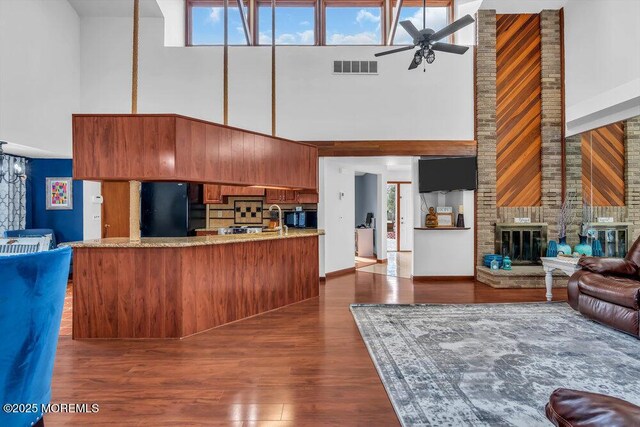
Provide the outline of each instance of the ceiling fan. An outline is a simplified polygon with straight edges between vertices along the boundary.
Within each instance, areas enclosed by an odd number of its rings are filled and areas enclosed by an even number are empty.
[[[436,32],[432,29],[426,27],[426,0],[423,0],[423,29],[419,31],[410,20],[401,21],[400,24],[413,39],[413,46],[406,46],[375,54],[376,57],[395,53],[413,49],[418,47],[408,68],[410,70],[417,68],[422,63],[423,57],[427,64],[433,63],[435,59],[435,51],[438,51],[463,55],[469,48],[466,46],[462,46],[438,41],[473,23],[474,19],[469,15],[465,16]]]

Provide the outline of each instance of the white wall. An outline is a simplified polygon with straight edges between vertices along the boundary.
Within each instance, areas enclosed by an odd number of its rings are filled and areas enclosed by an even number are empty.
[[[475,225],[474,220],[474,191],[464,191],[462,192],[455,192],[445,195],[432,194],[428,197],[445,199],[439,205],[446,206],[452,206],[457,209],[457,205],[461,198],[464,209],[465,226],[471,228],[468,230],[447,231],[441,230],[414,230],[414,242],[412,276],[471,276],[475,275],[474,244]],[[414,198],[414,227],[423,227],[426,211],[429,206],[437,207],[438,201],[428,199],[425,207],[422,206],[419,190],[418,158],[415,158],[412,167],[412,186]],[[461,197],[452,193],[462,193]]]
[[[278,86],[277,94],[278,108],[278,134],[289,138],[303,140],[319,140],[344,139],[349,140],[386,139],[473,139],[473,55],[470,50],[464,55],[437,54],[436,61],[423,72],[421,67],[411,72],[407,70],[412,55],[406,53],[377,58],[379,75],[345,75],[332,73],[333,60],[374,60],[374,53],[385,49],[384,47],[351,46],[347,47],[280,47],[277,54]]]
[[[457,0],[453,3],[455,8],[454,15],[456,20],[466,15],[470,15],[474,18],[483,0]],[[455,33],[455,44],[471,45],[475,45],[476,41],[476,24],[472,24]]]
[[[186,10],[185,5],[185,0],[157,0],[158,5],[160,8],[164,17],[164,45],[169,46],[178,47],[185,46],[185,28],[186,24],[185,15]]]
[[[71,113],[78,111],[80,72],[79,45],[80,39],[79,16],[66,0],[1,0],[0,6],[0,139],[24,146],[20,149],[10,146],[7,152],[29,156],[71,158]]]
[[[95,196],[101,195],[101,183],[93,181],[83,181],[83,240],[102,238],[102,234],[101,209],[102,205],[94,201]]]
[[[565,71],[567,135],[575,134],[620,120],[640,115],[640,0],[581,0],[579,1],[568,1],[565,7]]]
[[[435,63],[427,67],[426,74],[422,70],[406,71],[411,55],[396,55],[379,58],[379,75],[333,75],[332,70],[333,59],[374,60],[373,54],[385,48],[356,46],[336,47],[288,47],[277,48],[277,87],[276,91],[278,135],[299,140],[361,139],[473,139],[473,55],[469,52],[463,56],[439,54]],[[138,112],[175,112],[218,122],[222,122],[222,47],[164,47],[164,19],[148,17],[140,20],[140,67]],[[83,17],[81,26],[82,44],[82,112],[130,112],[131,62],[131,18],[112,17],[108,18]],[[271,80],[270,49],[266,47],[230,47],[229,52],[229,124],[267,133],[271,132]],[[416,111],[420,114],[420,126],[416,126]],[[393,126],[389,125],[389,118],[393,118]]]

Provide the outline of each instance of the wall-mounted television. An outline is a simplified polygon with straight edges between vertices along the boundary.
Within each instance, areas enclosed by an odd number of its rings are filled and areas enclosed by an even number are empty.
[[[475,190],[477,187],[477,157],[449,157],[447,158],[439,158],[423,159],[419,160],[419,192],[423,193],[443,191],[466,190]]]

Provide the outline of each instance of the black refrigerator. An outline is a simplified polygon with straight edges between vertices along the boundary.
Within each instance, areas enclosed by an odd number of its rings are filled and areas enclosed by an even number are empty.
[[[203,203],[203,186],[199,184],[164,182],[159,183],[142,183],[141,190],[141,237],[181,237],[195,235],[195,229],[206,227],[206,209]]]

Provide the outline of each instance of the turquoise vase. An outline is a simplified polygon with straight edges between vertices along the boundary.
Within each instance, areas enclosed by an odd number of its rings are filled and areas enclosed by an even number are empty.
[[[602,244],[601,243],[598,239],[594,239],[592,243],[592,256],[601,257],[604,255],[603,252]]]
[[[557,257],[558,253],[558,251],[557,242],[556,242],[552,240],[548,242],[548,244],[546,254],[547,257]]]
[[[559,238],[559,241],[557,245],[557,254],[571,255],[572,253],[571,246],[566,243],[566,236],[564,237]]]
[[[509,256],[505,256],[503,260],[502,269],[505,270],[511,270],[512,268],[512,264],[511,260]]]
[[[587,236],[585,235],[579,235],[580,240],[579,244],[574,247],[575,251],[582,255],[588,256],[592,256],[592,246],[587,243]]]

